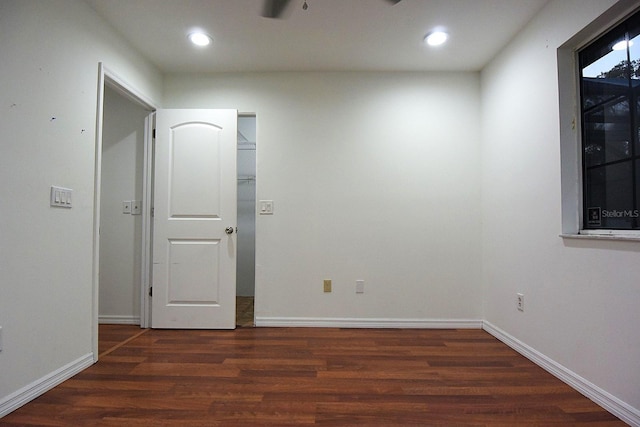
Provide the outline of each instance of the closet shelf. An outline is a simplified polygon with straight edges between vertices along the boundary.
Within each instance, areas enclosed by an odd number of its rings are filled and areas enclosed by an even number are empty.
[[[256,149],[256,144],[255,142],[245,141],[238,141],[238,150],[244,151],[246,150],[250,150],[255,151]]]

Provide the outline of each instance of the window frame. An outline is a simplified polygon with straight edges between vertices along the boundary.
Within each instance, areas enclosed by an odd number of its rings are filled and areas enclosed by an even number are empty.
[[[626,229],[585,229],[584,224],[584,199],[582,118],[581,99],[581,71],[579,67],[579,52],[581,51],[640,11],[638,5],[621,4],[622,2],[610,8],[557,48],[557,55],[560,137],[561,179],[561,203],[562,220],[560,237],[574,239],[640,241],[640,230]]]
[[[580,220],[580,229],[583,234],[605,235],[626,234],[635,234],[640,233],[637,216],[632,217],[629,228],[611,228],[586,225],[586,214],[589,208],[586,191],[589,185],[595,185],[588,181],[587,172],[601,170],[610,166],[628,164],[631,171],[630,184],[631,198],[634,203],[629,211],[637,214],[639,209],[637,197],[638,191],[637,175],[639,174],[640,154],[636,149],[640,145],[638,134],[640,127],[638,109],[640,101],[640,96],[635,94],[636,90],[629,81],[637,80],[630,76],[623,81],[628,82],[621,95],[607,92],[603,92],[604,97],[611,96],[603,102],[605,105],[620,99],[626,99],[629,107],[628,114],[628,121],[624,122],[629,132],[627,142],[630,150],[627,158],[609,160],[605,156],[599,164],[588,164],[585,154],[588,139],[592,136],[583,123],[583,118],[588,114],[593,114],[592,107],[585,109],[584,103],[587,96],[583,72],[586,67],[582,62],[582,56],[593,54],[593,48],[599,55],[602,48],[609,45],[607,39],[617,39],[620,35],[624,35],[625,40],[629,41],[629,31],[640,23],[640,12],[637,11],[628,15],[624,19],[608,28],[576,51],[576,69],[579,88],[577,101],[579,113],[579,145],[581,160],[581,192],[582,210]],[[629,56],[630,45],[626,45],[624,57],[621,63],[627,60],[627,70],[631,61],[636,59]],[[603,131],[605,139],[602,143],[603,151],[607,151],[609,131]],[[598,57],[592,64],[606,57],[606,55]]]

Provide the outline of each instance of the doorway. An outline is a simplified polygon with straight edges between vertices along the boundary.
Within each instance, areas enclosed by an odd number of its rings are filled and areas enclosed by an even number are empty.
[[[146,109],[126,98],[109,85],[105,85],[104,92],[101,164],[100,214],[99,283],[99,303],[98,308],[99,324],[112,324],[141,325],[142,254],[142,222],[143,179],[144,163],[143,159],[145,122],[148,113]]]
[[[95,155],[93,243],[92,316],[92,345],[94,362],[98,362],[99,348],[99,321],[122,324],[133,323],[146,328],[149,321],[145,314],[149,303],[148,297],[145,291],[149,277],[147,269],[149,253],[147,242],[149,235],[148,204],[146,199],[147,187],[150,182],[150,171],[149,136],[151,128],[151,117],[149,113],[155,111],[155,103],[107,68],[103,63],[98,63],[98,72]],[[119,270],[107,254],[101,238],[102,227],[107,225],[101,221],[102,204],[111,204],[109,196],[102,198],[103,178],[106,186],[118,187],[117,182],[122,176],[116,171],[106,171],[103,177],[103,143],[105,128],[112,136],[107,136],[106,149],[117,146],[116,151],[133,149],[133,157],[138,157],[137,138],[143,138],[143,157],[135,160],[136,164],[129,175],[133,188],[126,196],[118,195],[119,215],[128,215],[123,213],[126,207],[121,202],[130,199],[138,202],[138,194],[142,194],[141,221],[141,240],[129,240],[129,244],[139,256],[140,275],[132,271],[127,282],[131,283],[132,288],[122,292],[125,303],[114,311],[104,306],[107,296],[100,297],[101,292],[107,291],[108,287],[101,288],[101,279],[106,279],[100,273],[106,270]],[[137,117],[128,125],[122,125],[128,120],[111,118],[121,105]],[[136,193],[136,169],[142,163],[142,193]],[[117,141],[130,140],[135,142],[125,149]],[[137,254],[133,254],[130,259],[134,266],[138,263],[136,259]],[[107,306],[118,306],[117,296]],[[127,231],[136,233],[135,219],[133,227]],[[140,294],[134,294],[136,286]],[[101,247],[105,257],[101,257]],[[105,107],[109,110],[105,116]],[[110,97],[105,102],[105,96]]]
[[[151,134],[154,128],[156,106],[153,102],[100,63],[99,70],[95,179],[94,220],[93,330],[92,338],[95,362],[98,357],[98,323],[136,324],[145,329],[151,325],[150,273],[151,205],[153,159]],[[256,125],[255,114],[245,114],[239,119],[242,129],[238,140],[242,167],[238,184],[242,193],[240,200],[240,216],[237,227],[244,230],[239,250],[241,261],[239,268],[241,279],[239,295],[251,299],[250,310],[244,310],[245,315],[250,312],[248,326],[254,325],[253,300],[255,293],[255,241],[256,147],[255,143]],[[105,114],[105,97],[109,109],[110,99],[122,103],[141,117],[132,120],[136,122],[134,133],[143,137],[143,152],[141,157],[139,147],[131,157],[135,159],[134,190],[115,196],[109,201],[101,195],[104,180],[107,187],[123,176],[118,172],[103,171],[103,157],[111,144],[107,140],[103,151],[103,134],[110,132],[112,124],[109,113]],[[125,313],[107,313],[103,306],[108,305],[104,293],[107,288],[101,289],[101,281],[105,282],[103,274],[107,270],[118,270],[119,266],[109,265],[107,257],[101,257],[100,250],[106,255],[101,236],[106,230],[101,230],[105,222],[101,221],[102,205],[110,205],[111,213],[117,212],[116,220],[123,219],[133,222],[133,232],[129,231],[130,242],[138,255],[133,256],[134,269],[129,269],[128,279],[133,285],[120,295],[128,296]],[[142,191],[139,193],[140,169],[142,173]],[[135,224],[138,218],[142,218],[142,225]],[[114,131],[122,131],[119,126],[113,126]],[[137,211],[137,206],[141,208],[141,215]]]
[[[240,114],[238,118],[237,167],[238,181],[237,196],[237,217],[238,231],[236,285],[236,325],[242,327],[254,327],[255,277],[255,241],[256,207],[256,116],[250,114],[244,115]]]

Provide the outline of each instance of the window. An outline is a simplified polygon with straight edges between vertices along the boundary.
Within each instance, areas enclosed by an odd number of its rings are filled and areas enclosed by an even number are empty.
[[[583,214],[583,229],[640,230],[640,11],[578,53],[580,74],[582,137]]]

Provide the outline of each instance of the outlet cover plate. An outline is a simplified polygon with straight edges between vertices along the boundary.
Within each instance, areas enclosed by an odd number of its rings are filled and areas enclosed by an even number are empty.
[[[330,293],[332,290],[332,283],[330,279],[325,279],[323,282],[323,288],[325,293]]]

